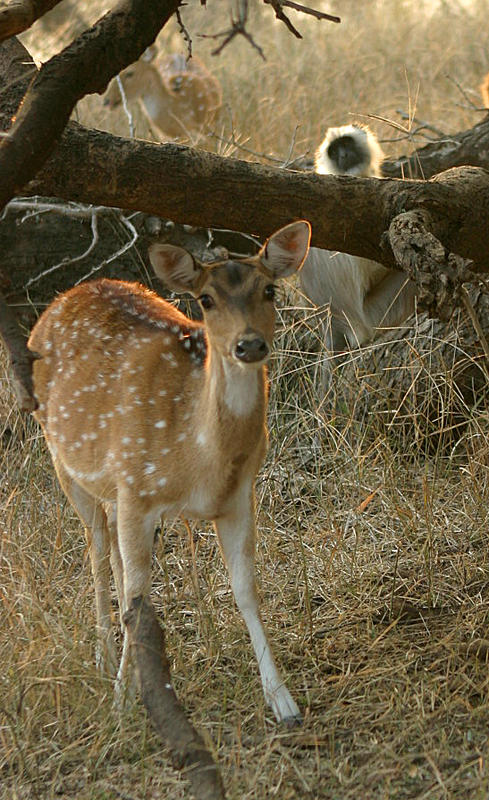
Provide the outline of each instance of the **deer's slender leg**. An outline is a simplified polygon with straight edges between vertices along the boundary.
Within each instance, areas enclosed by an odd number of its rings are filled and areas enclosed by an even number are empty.
[[[130,608],[133,599],[139,597],[146,597],[150,593],[152,554],[154,537],[155,513],[148,514],[140,507],[131,494],[122,490],[118,492],[117,513],[117,530],[118,552],[122,567],[123,604],[122,615]],[[124,626],[123,637],[123,652],[116,680],[116,701],[121,704],[126,689],[132,695],[136,683],[127,680],[130,663],[130,644],[127,630]]]
[[[91,566],[95,587],[96,614],[97,620],[97,665],[102,669],[107,670],[109,674],[115,674],[117,667],[117,655],[111,619],[110,578],[110,541],[105,512],[101,502],[93,497],[78,484],[68,473],[60,462],[56,459],[55,466],[61,485],[85,527],[85,531],[90,554]]]
[[[286,687],[276,666],[272,652],[260,615],[255,579],[254,557],[255,545],[254,501],[252,485],[248,483],[242,487],[228,514],[215,521],[215,525],[228,571],[235,599],[247,626],[259,667],[265,699],[273,711],[278,721],[300,721],[301,717],[298,707]]]

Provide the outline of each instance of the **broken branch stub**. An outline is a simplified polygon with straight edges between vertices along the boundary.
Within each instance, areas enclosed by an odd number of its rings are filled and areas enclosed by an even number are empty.
[[[447,321],[461,302],[460,298],[463,282],[480,280],[470,269],[472,261],[447,250],[435,235],[430,230],[433,226],[430,214],[418,208],[397,215],[391,222],[386,235],[398,267],[407,273],[417,286],[418,305],[429,312],[431,316],[439,317],[443,321]]]
[[[143,703],[160,738],[169,749],[172,763],[177,770],[184,771],[184,775],[190,782],[194,796],[199,800],[224,800],[225,796],[218,768],[200,736],[187,719],[171,684],[168,660],[166,656],[164,631],[160,625],[154,609],[149,599],[139,596],[133,600],[123,619],[128,631],[139,680]]]

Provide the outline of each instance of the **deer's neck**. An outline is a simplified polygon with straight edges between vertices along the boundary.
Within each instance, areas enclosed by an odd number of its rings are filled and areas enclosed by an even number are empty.
[[[250,417],[263,416],[265,403],[265,367],[252,368],[232,362],[210,349],[208,359],[205,368],[205,391],[210,405],[219,411],[220,415],[233,417],[237,424],[241,420],[245,421]]]
[[[203,371],[203,379],[202,390],[195,412],[196,421],[202,443],[216,433],[218,440],[229,439],[239,445],[241,440],[244,448],[256,446],[257,440],[265,436],[264,428],[265,422],[266,394],[265,388],[266,382],[265,367],[251,368],[235,364],[215,353],[210,349]]]

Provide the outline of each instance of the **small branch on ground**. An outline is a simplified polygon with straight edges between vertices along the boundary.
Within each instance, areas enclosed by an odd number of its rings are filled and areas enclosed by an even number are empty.
[[[123,619],[129,633],[131,648],[134,654],[141,689],[142,699],[149,716],[160,738],[169,750],[173,766],[182,773],[190,782],[194,796],[199,800],[224,800],[225,796],[219,771],[203,741],[186,717],[171,684],[169,666],[165,648],[165,637],[151,602],[147,598],[138,597],[133,600]]]

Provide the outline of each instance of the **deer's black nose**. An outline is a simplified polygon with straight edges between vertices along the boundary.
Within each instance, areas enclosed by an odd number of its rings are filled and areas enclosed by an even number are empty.
[[[268,346],[264,339],[260,337],[256,337],[248,339],[244,338],[238,341],[235,347],[235,355],[237,359],[246,363],[253,363],[262,361],[268,356],[269,350]]]

